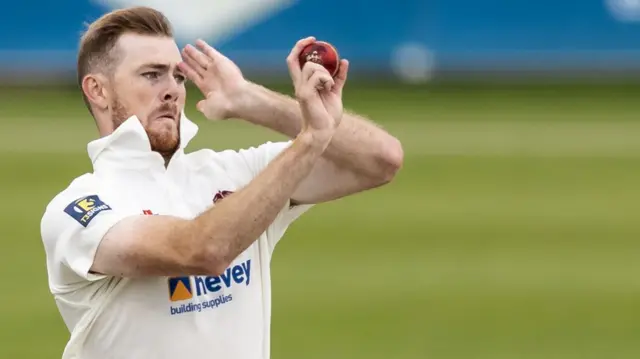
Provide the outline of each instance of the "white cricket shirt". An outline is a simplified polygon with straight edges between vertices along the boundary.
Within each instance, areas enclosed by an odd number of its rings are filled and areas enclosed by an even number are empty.
[[[77,178],[48,204],[41,223],[41,232],[46,254],[50,289],[63,319],[71,334],[62,359],[175,359],[180,358],[269,359],[271,302],[269,263],[275,246],[289,225],[310,206],[285,207],[268,229],[219,276],[152,277],[141,279],[127,279],[89,274],[97,247],[105,233],[117,222],[128,216],[149,215],[171,215],[189,219],[197,216],[226,195],[246,185],[276,156],[291,142],[274,143],[268,142],[256,148],[223,151],[201,150],[186,155],[184,148],[197,132],[198,127],[183,115],[181,121],[181,147],[165,169],[163,157],[151,150],[146,132],[136,117],[130,118],[109,136],[90,142],[87,147],[95,171]]]

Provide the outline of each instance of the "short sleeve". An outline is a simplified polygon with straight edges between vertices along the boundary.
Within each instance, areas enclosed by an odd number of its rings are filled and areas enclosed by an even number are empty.
[[[62,193],[53,200],[47,207],[41,221],[41,235],[46,250],[50,281],[55,286],[66,286],[85,281],[96,281],[106,276],[90,273],[97,249],[102,239],[109,229],[126,216],[116,210],[96,191],[77,191],[71,190]]]
[[[251,173],[251,177],[253,178],[266,168],[271,161],[275,159],[278,155],[292,144],[292,141],[287,141],[283,142],[267,142],[257,147],[252,147],[248,149],[242,149],[237,152],[242,159],[247,168]]]
[[[291,145],[293,141],[284,141],[282,142],[267,142],[257,147],[253,147],[236,151],[226,151],[221,153],[225,158],[224,160],[227,164],[227,168],[238,174],[243,173],[242,177],[243,185],[249,182],[259,174],[263,170],[283,151]],[[292,223],[313,206],[312,204],[298,205],[293,206],[288,202],[266,233],[271,251],[283,235],[286,230]]]

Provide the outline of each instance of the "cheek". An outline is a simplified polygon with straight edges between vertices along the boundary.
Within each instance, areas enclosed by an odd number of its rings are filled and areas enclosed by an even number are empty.
[[[147,83],[136,83],[126,90],[126,97],[122,99],[123,103],[126,103],[129,111],[137,116],[143,121],[146,121],[148,117],[154,109],[156,94],[155,88]]]
[[[140,108],[149,103],[150,99],[152,99],[152,87],[142,81],[130,80],[123,84],[123,86],[119,86],[116,90],[116,94],[118,99],[121,103],[126,104],[128,108],[135,111],[140,110]]]
[[[186,98],[187,94],[186,89],[184,83],[182,86],[181,84],[180,90],[178,102],[180,106],[180,108],[184,108],[184,106],[186,102]]]
[[[146,84],[137,88],[135,94],[131,97],[134,97],[137,103],[142,107],[147,108],[151,108],[158,94],[156,89],[150,84]]]

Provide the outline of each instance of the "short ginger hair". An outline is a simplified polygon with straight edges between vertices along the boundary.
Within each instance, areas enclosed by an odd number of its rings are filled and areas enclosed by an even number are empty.
[[[88,26],[80,41],[77,62],[77,80],[81,90],[83,79],[87,74],[98,71],[106,73],[113,70],[119,59],[114,52],[114,47],[121,36],[128,33],[144,35],[167,37],[173,37],[173,29],[167,17],[159,11],[149,7],[140,6],[116,10],[105,14]],[[84,101],[90,112],[92,112],[90,103],[82,90]]]

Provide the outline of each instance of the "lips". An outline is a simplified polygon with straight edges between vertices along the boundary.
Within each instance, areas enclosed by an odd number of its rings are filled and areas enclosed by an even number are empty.
[[[158,107],[152,114],[150,118],[157,120],[170,119],[174,122],[179,118],[179,114],[178,107],[174,104],[165,103]]]
[[[177,116],[175,113],[171,112],[163,112],[165,113],[161,113],[155,118],[160,119],[167,118],[172,120],[176,120]]]

